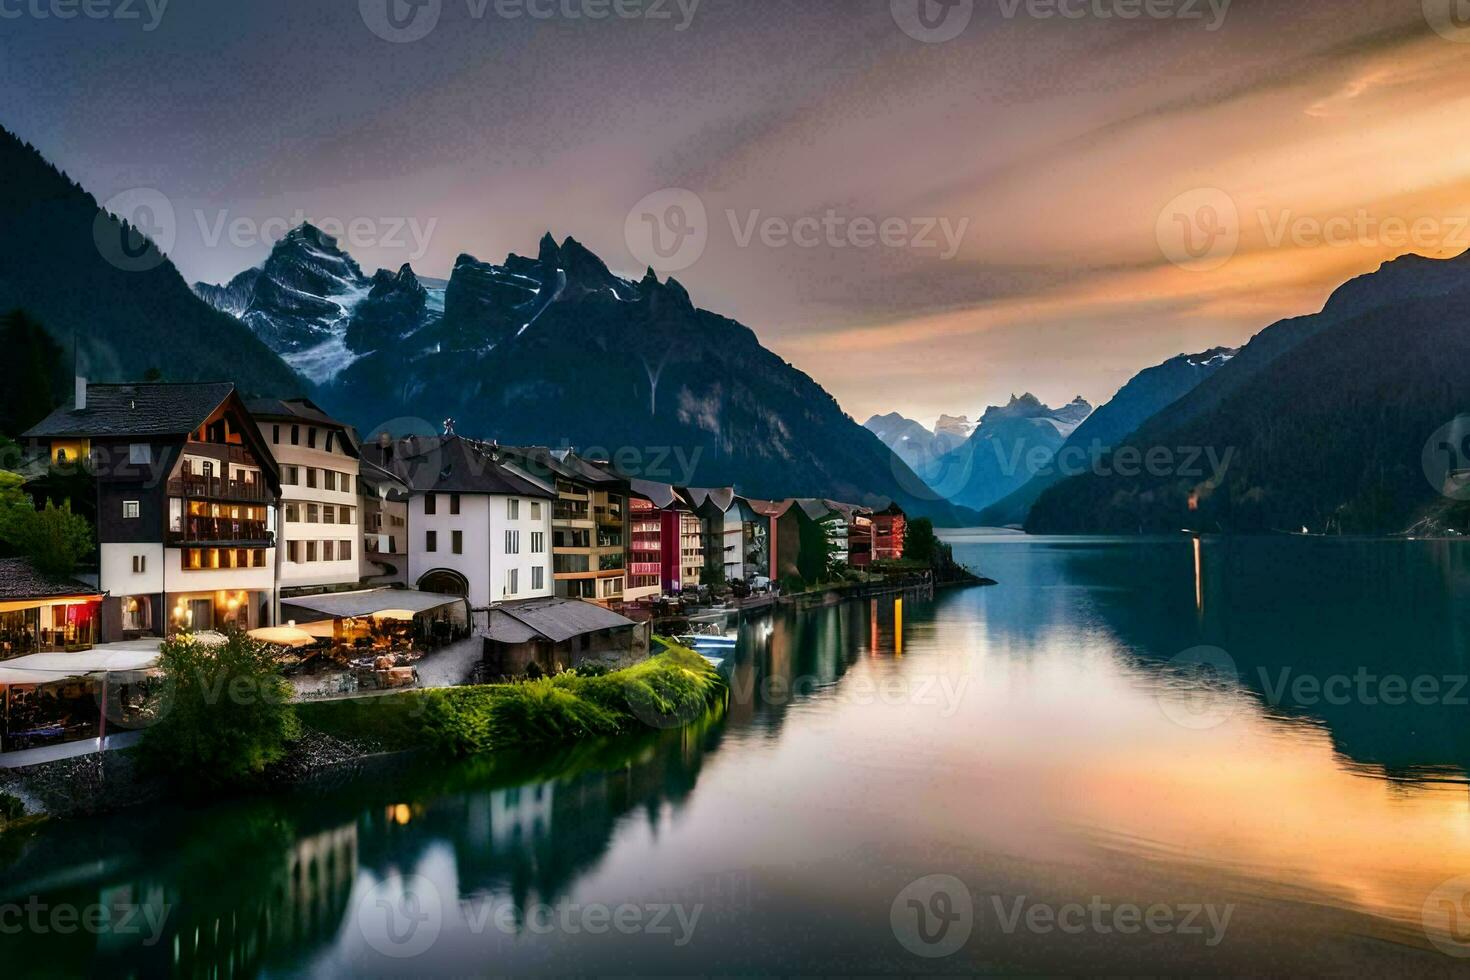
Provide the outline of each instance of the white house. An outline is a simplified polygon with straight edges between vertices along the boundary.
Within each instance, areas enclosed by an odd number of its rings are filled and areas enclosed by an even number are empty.
[[[358,491],[359,449],[352,431],[305,398],[286,400],[256,400],[249,403],[249,410],[280,469],[282,488],[280,509],[279,586],[283,598],[359,583],[362,540]]]
[[[408,583],[422,591],[467,596],[472,607],[481,608],[497,602],[553,596],[551,526],[554,491],[504,458],[494,446],[449,434],[442,437],[412,437],[363,448],[369,462],[389,470],[409,488],[407,515]]]

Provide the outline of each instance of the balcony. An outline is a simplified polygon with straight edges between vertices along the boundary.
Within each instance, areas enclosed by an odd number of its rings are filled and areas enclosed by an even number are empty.
[[[167,491],[168,495],[196,499],[227,500],[253,502],[269,502],[272,498],[263,482],[232,481],[219,477],[186,474],[167,481]]]
[[[274,546],[274,536],[265,521],[224,518],[190,517],[185,520],[182,530],[170,530],[166,541],[171,545],[218,544],[246,544],[269,547]]]
[[[635,561],[630,564],[630,574],[637,576],[657,576],[661,574],[662,566],[660,562],[647,562]]]

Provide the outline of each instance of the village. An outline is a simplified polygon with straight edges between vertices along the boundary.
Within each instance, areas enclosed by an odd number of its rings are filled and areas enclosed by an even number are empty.
[[[617,669],[647,658],[655,633],[668,634],[715,661],[734,651],[722,628],[727,614],[837,594],[858,594],[926,574],[903,563],[907,517],[896,504],[875,507],[818,498],[753,499],[730,487],[687,487],[647,480],[608,461],[564,449],[499,445],[459,435],[447,419],[440,434],[366,439],[307,399],[246,400],[231,383],[90,384],[78,378],[73,398],[22,435],[28,486],[39,505],[60,473],[77,492],[72,504],[95,519],[97,564],[64,577],[43,572],[25,558],[0,558],[0,692],[4,692],[0,767],[24,766],[132,744],[128,711],[144,703],[163,639],[184,633],[207,645],[238,631],[271,646],[301,700],[348,697],[367,692],[536,678],[571,668]]]

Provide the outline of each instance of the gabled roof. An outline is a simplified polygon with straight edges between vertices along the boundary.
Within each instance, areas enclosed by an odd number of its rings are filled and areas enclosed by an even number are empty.
[[[452,435],[430,437],[412,436],[392,442],[387,449],[379,445],[364,447],[364,456],[368,461],[385,469],[416,492],[438,492],[492,494],[553,498],[555,493],[507,465],[497,447]]]
[[[80,410],[69,407],[58,408],[24,434],[24,438],[89,438],[111,436],[185,436],[199,428],[234,392],[234,385],[228,382],[190,383],[87,384],[87,408]]]
[[[710,507],[718,510],[722,513],[728,510],[736,497],[735,491],[732,487],[714,488],[689,487],[680,489],[682,493],[695,509],[703,509]]]
[[[527,447],[496,447],[501,451],[521,461],[532,476],[547,479],[558,477],[592,486],[626,488],[629,481],[613,471],[610,465],[589,460],[568,450],[554,450],[547,447],[531,446]]]
[[[680,497],[672,485],[632,478],[629,482],[630,491],[634,494],[650,501],[657,508],[667,510],[674,509],[687,510],[688,506]]]
[[[265,419],[274,421],[309,422],[320,426],[334,428],[347,436],[346,447],[350,455],[355,457],[360,454],[355,429],[331,417],[315,403],[306,398],[288,399],[252,399],[246,404],[250,415],[257,420]]]
[[[769,517],[781,517],[795,504],[795,500],[789,499],[780,501],[764,500],[747,498],[747,502],[756,513]]]
[[[490,609],[488,634],[491,639],[503,643],[519,643],[540,637],[558,643],[581,635],[610,629],[635,625],[633,621],[601,606],[578,599],[550,597],[503,603]]]
[[[100,598],[102,594],[98,589],[74,579],[49,575],[40,571],[26,558],[2,558],[0,562],[0,601],[6,602],[33,599],[52,599],[94,596]]]

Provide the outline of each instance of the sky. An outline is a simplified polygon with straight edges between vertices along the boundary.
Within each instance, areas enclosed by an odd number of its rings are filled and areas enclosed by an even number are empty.
[[[1057,405],[1079,394],[1099,404],[1138,371],[1178,354],[1240,344],[1275,319],[1317,310],[1335,285],[1405,251],[1444,257],[1470,249],[1470,19],[1455,20],[1456,0],[680,0],[268,0],[232,4],[149,0],[0,0],[0,119],[103,201],[162,195],[160,241],[188,280],[221,281],[262,260],[288,224],[306,218],[337,231],[366,271],[410,262],[419,275],[445,278],[460,252],[499,262],[508,252],[533,253],[543,232],[579,239],[621,273],[674,275],[701,306],[745,322],[769,347],[820,382],[857,421],[892,410],[930,424],[941,413],[971,416],[1024,390]]]

